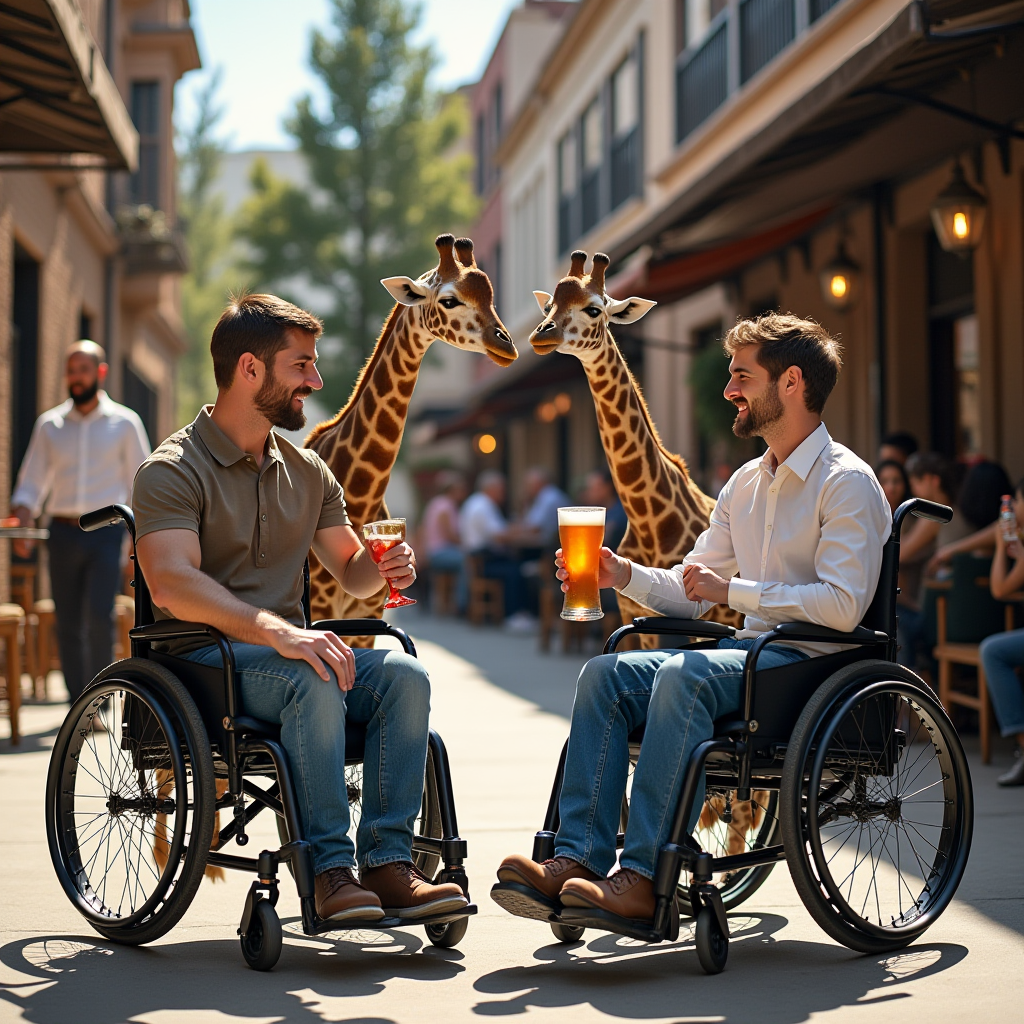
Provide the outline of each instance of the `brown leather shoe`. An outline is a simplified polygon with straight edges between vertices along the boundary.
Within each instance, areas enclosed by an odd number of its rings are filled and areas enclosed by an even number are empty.
[[[595,882],[580,878],[569,879],[563,887],[560,896],[563,907],[594,908],[625,918],[636,920],[653,921],[656,903],[652,881],[627,868],[622,868],[609,877]]]
[[[459,885],[452,883],[432,884],[411,862],[394,862],[376,868],[364,869],[361,873],[361,883],[379,897],[387,915],[408,919],[414,919],[439,914],[451,913],[468,906],[468,901]]]
[[[376,894],[366,889],[356,878],[353,869],[345,867],[335,867],[325,871],[315,877],[315,902],[318,915],[325,920],[339,921],[350,920],[379,921],[385,917],[380,901]]]
[[[568,857],[558,857],[538,863],[520,854],[513,854],[502,862],[497,872],[499,881],[491,890],[491,898],[511,914],[533,920],[551,921],[561,909],[559,894],[569,879],[597,880],[600,876]]]

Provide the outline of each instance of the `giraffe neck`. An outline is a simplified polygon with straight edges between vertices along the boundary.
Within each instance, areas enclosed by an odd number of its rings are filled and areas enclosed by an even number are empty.
[[[708,521],[708,501],[692,481],[682,460],[665,449],[635,380],[611,335],[607,336],[597,355],[583,362],[595,403],[600,436],[618,493],[625,509],[633,536],[647,555],[654,559],[689,550],[696,536],[706,528]]]
[[[374,349],[359,375],[350,399],[334,419],[316,428],[307,441],[307,446],[318,452],[331,468],[344,489],[349,515],[356,526],[373,519],[382,505],[385,491],[402,441],[409,405],[423,358],[433,339],[422,325],[419,308],[399,305],[391,311]]]

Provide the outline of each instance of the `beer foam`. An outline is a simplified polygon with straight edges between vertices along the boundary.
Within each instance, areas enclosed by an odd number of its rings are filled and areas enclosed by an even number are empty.
[[[558,509],[558,522],[560,526],[604,526],[606,509],[602,507],[564,507]]]

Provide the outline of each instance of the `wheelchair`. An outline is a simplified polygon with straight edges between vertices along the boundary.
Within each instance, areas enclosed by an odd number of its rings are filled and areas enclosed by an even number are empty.
[[[947,506],[912,498],[896,509],[873,601],[860,625],[849,634],[806,623],[784,623],[759,636],[746,654],[740,714],[716,721],[713,737],[697,745],[688,763],[668,842],[659,851],[653,882],[657,907],[652,921],[626,919],[601,910],[562,906],[558,901],[544,901],[545,919],[560,942],[578,941],[589,927],[652,942],[678,939],[681,915],[694,918],[696,948],[702,968],[711,975],[724,970],[730,945],[727,913],[751,897],[780,860],[786,859],[796,889],[809,914],[830,937],[857,952],[875,954],[901,949],[921,936],[950,903],[966,868],[973,830],[973,796],[968,765],[960,740],[931,687],[896,661],[896,602],[901,528],[908,514],[947,523],[953,514]],[[730,626],[704,621],[643,616],[613,632],[604,649],[611,654],[626,635],[647,634],[688,638],[682,650],[709,647],[736,632]],[[846,650],[758,672],[757,661],[765,646],[780,640],[848,645]],[[539,863],[554,856],[567,744],[563,747],[542,830],[536,832],[532,856]],[[620,818],[619,849],[628,823],[630,783],[643,738],[642,729],[630,736],[630,772]],[[541,895],[511,882],[498,882],[491,890],[507,906],[521,894],[536,907]],[[687,828],[703,779],[706,783],[706,800],[693,836]]]
[[[292,874],[300,901],[302,931],[308,935],[353,929],[384,930],[412,924],[423,925],[432,945],[452,948],[463,938],[477,907],[471,903],[455,912],[414,919],[385,918],[374,922],[322,920],[315,911],[313,858],[303,832],[287,755],[280,743],[278,725],[248,717],[243,712],[232,645],[216,628],[172,620],[154,621],[148,588],[136,561],[135,570],[136,616],[131,635],[131,657],[104,668],[72,705],[56,739],[49,766],[45,799],[47,839],[53,866],[66,895],[94,929],[108,939],[124,944],[147,944],[168,932],[189,908],[208,866],[253,873],[238,929],[242,955],[252,969],[270,971],[282,953],[282,926],[275,908],[279,898],[278,868],[284,863]],[[414,831],[412,861],[427,878],[458,884],[469,899],[465,860],[468,845],[459,835],[447,753],[440,736],[430,731],[422,803]],[[248,825],[268,808],[276,815],[281,846],[248,858],[223,852],[230,840],[245,847]],[[346,723],[346,786],[354,827],[359,815],[365,726]],[[415,645],[404,631],[378,619],[324,620],[310,626],[348,636],[388,635],[415,657]],[[221,650],[222,668],[207,667],[153,650],[155,642],[200,637]],[[87,532],[123,522],[135,541],[134,517],[128,506],[114,505],[81,516],[80,525]],[[304,571],[304,617],[309,627],[308,565]],[[231,820],[218,829],[220,811],[231,811]]]

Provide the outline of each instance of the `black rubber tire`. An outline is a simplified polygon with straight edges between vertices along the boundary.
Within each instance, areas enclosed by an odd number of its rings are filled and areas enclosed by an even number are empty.
[[[202,880],[214,829],[215,789],[213,761],[205,727],[190,693],[170,671],[149,661],[134,658],[116,662],[100,672],[71,707],[55,741],[49,766],[46,794],[46,825],[51,858],[56,874],[70,900],[96,931],[115,942],[134,945],[148,943],[167,933],[187,911]],[[102,693],[120,694],[135,698],[150,728],[158,729],[168,748],[163,770],[171,770],[178,815],[185,809],[182,827],[172,829],[168,861],[149,895],[140,906],[124,916],[110,908],[98,894],[81,863],[80,837],[72,834],[68,823],[74,820],[78,758],[87,742],[92,719],[100,714]],[[120,741],[115,749],[110,736],[106,753],[134,766],[136,755],[123,756]],[[141,825],[136,845],[141,861],[145,827]],[[112,771],[104,777],[92,776],[99,786],[115,776]],[[106,806],[111,819],[119,816],[109,809],[114,794],[109,792]],[[118,769],[119,779],[128,782],[129,772]],[[124,704],[111,714],[112,721],[123,713]],[[147,780],[146,796],[155,778],[155,770],[153,777]],[[128,830],[129,846],[135,832]]]
[[[443,924],[427,925],[425,929],[429,940],[434,946],[442,948],[453,948],[464,938],[468,930],[469,918],[465,917]]]
[[[721,932],[716,913],[712,907],[706,905],[701,909],[696,918],[695,940],[698,957],[703,970],[708,974],[718,974],[724,970],[728,958],[729,948],[729,938]]]
[[[563,943],[573,943],[579,941],[583,936],[585,931],[584,927],[569,925],[551,921],[550,926],[555,939]]]
[[[276,965],[281,955],[283,939],[281,922],[275,909],[268,899],[260,899],[255,903],[249,926],[245,934],[239,937],[242,954],[249,967],[258,971],[269,971]]]
[[[875,955],[900,949],[919,938],[950,903],[965,870],[973,831],[973,797],[969,770],[959,737],[931,688],[909,669],[887,661],[873,660],[852,664],[830,676],[814,694],[796,723],[787,752],[781,784],[781,824],[788,865],[796,889],[809,913],[830,937],[858,952]],[[907,820],[916,835],[922,836],[921,828],[935,828],[934,862],[929,869],[913,849],[923,887],[917,898],[908,884],[906,922],[898,923],[888,909],[882,912],[879,867],[883,857],[892,858],[892,848],[900,850],[899,826],[908,802],[916,795],[939,786],[924,802],[941,806],[941,823]],[[845,722],[849,738],[857,727],[862,748],[869,718],[856,719],[858,708],[875,708],[880,732],[889,727],[882,714],[888,714],[893,729],[900,729],[901,716],[920,716],[887,772],[845,768],[828,769],[830,751],[841,750],[847,764],[854,763],[841,730]],[[841,890],[849,879],[852,894],[855,871],[874,848],[872,821],[883,818],[881,807],[891,808],[875,831],[884,830],[880,855],[869,860],[879,922],[864,916],[871,888],[865,890],[865,903],[858,913]],[[856,823],[840,827],[859,831],[853,868],[838,885],[829,868],[843,846],[826,856],[825,844],[839,838],[821,833],[838,820]],[[929,744],[934,758],[933,783],[918,765]],[[923,745],[902,777],[904,755],[910,757],[915,740]],[[902,870],[898,859],[896,891],[902,908]],[[870,844],[868,854],[859,857],[865,826]],[[903,782],[917,790],[905,793],[899,788]],[[832,782],[826,790],[823,780],[827,771]],[[871,802],[867,787],[873,784],[875,800]],[[849,800],[836,799],[849,791]],[[921,843],[925,859],[931,856]],[[887,915],[892,925],[881,923]]]

